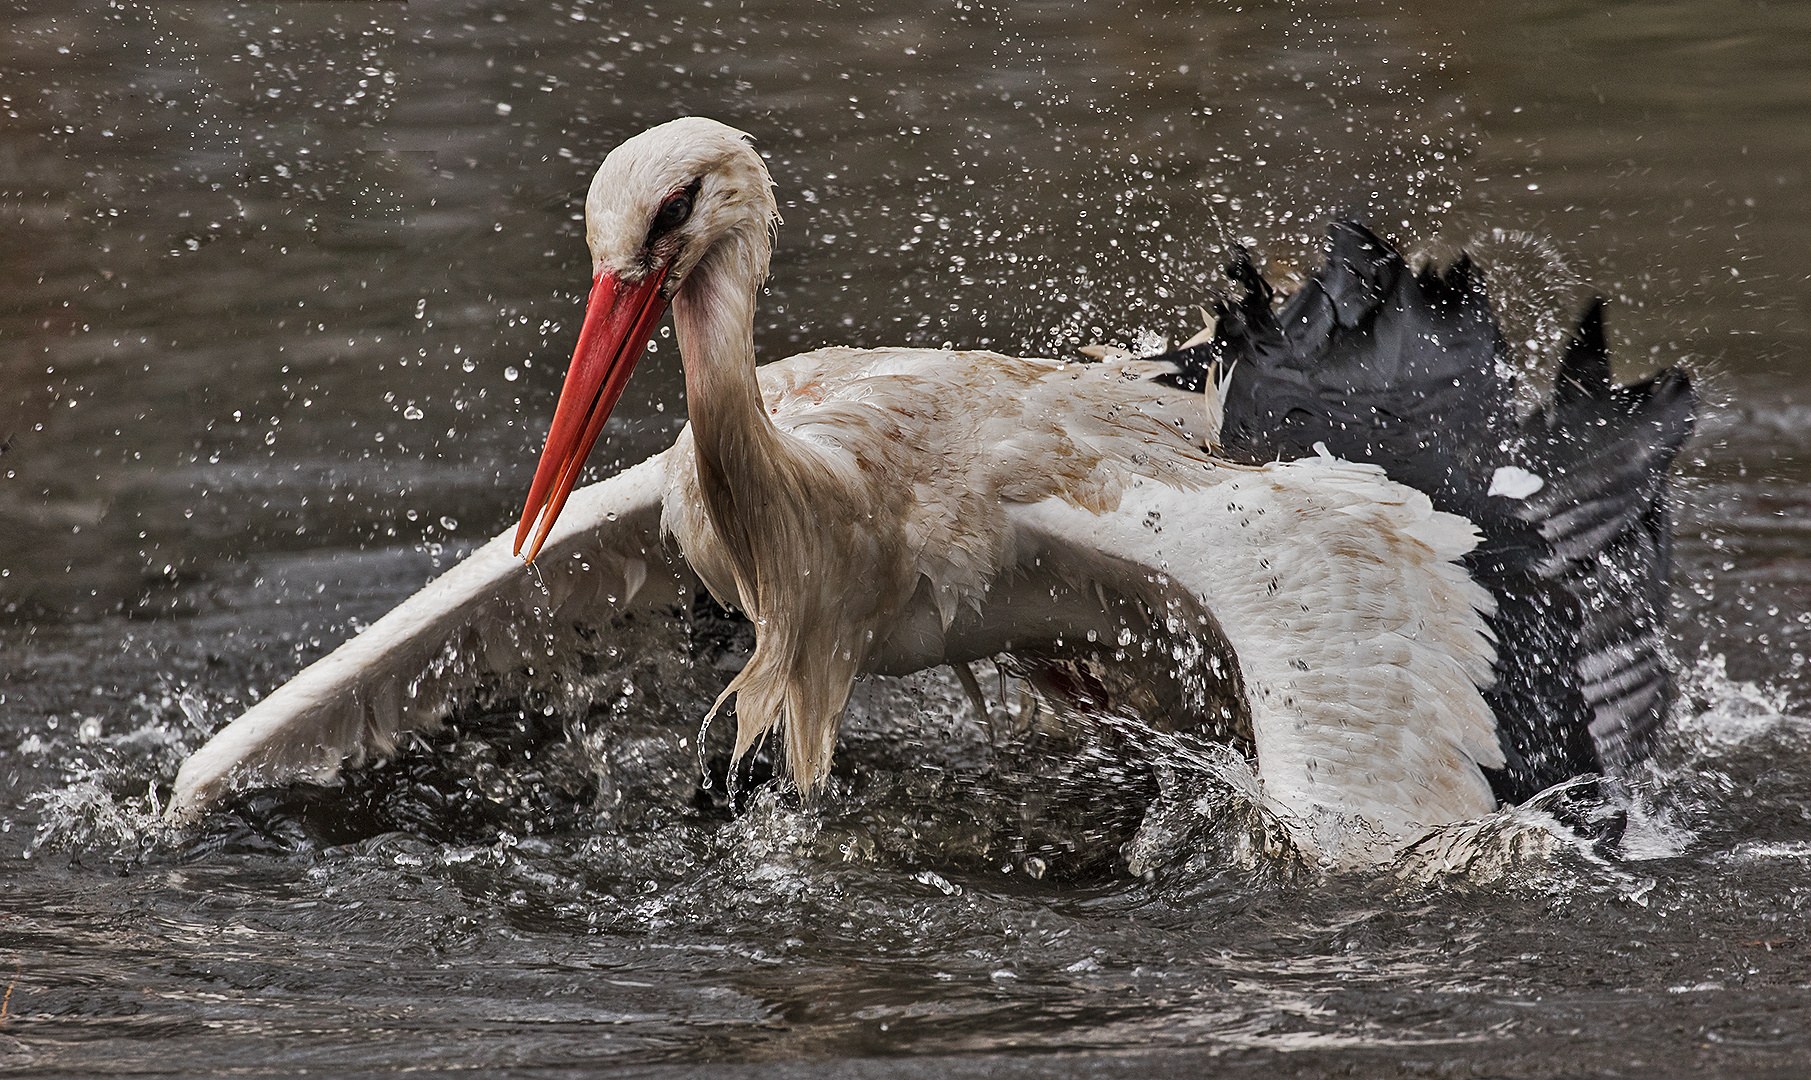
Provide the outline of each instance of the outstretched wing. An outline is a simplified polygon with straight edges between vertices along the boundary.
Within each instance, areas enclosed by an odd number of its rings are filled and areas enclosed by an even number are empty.
[[[498,536],[358,635],[309,667],[229,724],[184,763],[177,777],[169,817],[189,819],[235,790],[297,779],[329,779],[343,765],[390,753],[403,733],[438,728],[450,708],[487,678],[511,675],[548,654],[565,655],[585,631],[627,608],[648,610],[689,605],[699,584],[680,555],[662,544],[660,524],[668,454],[661,454],[604,482],[577,491],[533,566],[512,555],[513,532]]]
[[[1285,816],[1299,840],[1347,863],[1376,861],[1435,826],[1488,814],[1497,804],[1481,769],[1503,765],[1493,715],[1480,690],[1491,682],[1492,646],[1484,620],[1493,602],[1459,564],[1478,538],[1469,521],[1435,510],[1425,495],[1391,481],[1375,466],[1318,457],[1257,468],[1217,467],[1209,484],[1183,489],[1152,478],[1131,478],[1117,508],[1099,512],[1058,497],[1012,506],[1012,560],[979,602],[949,625],[937,659],[959,661],[1007,652],[1035,674],[1039,663],[1084,661],[1109,682],[1073,694],[1085,705],[1098,705],[1116,678],[1144,717],[1150,696],[1181,698],[1159,709],[1173,726],[1197,723],[1254,750],[1267,804]]]
[[[1391,477],[1430,495],[1436,508],[1466,516],[1484,533],[1466,565],[1496,598],[1497,679],[1488,696],[1496,713],[1506,763],[1491,779],[1500,797],[1518,803],[1552,784],[1583,773],[1617,771],[1643,758],[1670,705],[1672,686],[1663,643],[1670,541],[1666,488],[1669,465],[1691,431],[1694,399],[1686,373],[1674,368],[1633,386],[1614,387],[1604,349],[1601,303],[1588,309],[1557,376],[1553,398],[1525,422],[1517,422],[1503,343],[1480,280],[1465,258],[1444,273],[1410,270],[1396,251],[1360,225],[1342,221],[1331,226],[1328,263],[1278,309],[1272,291],[1243,256],[1229,270],[1245,295],[1221,303],[1215,341],[1163,357],[1178,366],[1177,386],[1198,387],[1215,364],[1232,372],[1225,394],[1224,452],[1235,461],[1258,462],[1301,458],[1319,441],[1340,457],[1382,465]]]

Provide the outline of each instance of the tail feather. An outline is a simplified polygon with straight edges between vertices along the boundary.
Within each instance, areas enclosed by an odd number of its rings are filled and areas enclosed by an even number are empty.
[[[1223,454],[1250,464],[1307,457],[1320,442],[1341,458],[1380,464],[1394,479],[1427,493],[1437,508],[1469,517],[1485,535],[1466,567],[1498,600],[1496,684],[1488,693],[1507,763],[1491,779],[1499,798],[1516,803],[1572,775],[1623,770],[1643,758],[1669,709],[1673,690],[1663,643],[1671,549],[1666,490],[1669,466],[1691,431],[1694,399],[1686,373],[1674,368],[1625,388],[1611,381],[1601,300],[1586,308],[1558,370],[1550,399],[1525,421],[1517,421],[1506,348],[1475,267],[1464,256],[1444,272],[1410,269],[1392,246],[1353,222],[1332,225],[1327,264],[1282,305],[1242,250],[1227,271],[1239,294],[1219,300],[1214,340],[1167,356],[1178,368],[1171,385],[1205,389],[1214,365],[1234,371],[1224,391]],[[1520,497],[1491,492],[1506,467],[1537,489]]]

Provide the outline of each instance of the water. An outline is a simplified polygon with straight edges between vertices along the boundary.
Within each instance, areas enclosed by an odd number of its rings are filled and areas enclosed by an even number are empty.
[[[1804,914],[1811,849],[1811,732],[1805,720],[1811,388],[1798,367],[1811,342],[1805,4],[1626,4],[1110,6],[729,4],[627,9],[567,3],[9,4],[0,40],[0,619],[0,1063],[18,1075],[468,1069],[687,1074],[1101,1076],[1229,1070],[1377,1075],[1802,1075],[1811,1053]],[[554,399],[587,283],[578,200],[595,162],[626,134],[688,110],[746,127],[770,159],[786,218],[757,336],[767,357],[821,344],[978,344],[1030,354],[1188,336],[1229,242],[1251,243],[1278,277],[1311,261],[1325,215],[1353,211],[1425,253],[1468,247],[1483,260],[1520,361],[1551,362],[1562,321],[1594,290],[1611,297],[1613,348],[1626,375],[1681,361],[1697,373],[1709,404],[1681,466],[1675,643],[1687,690],[1621,852],[1598,852],[1555,822],[1593,807],[1575,790],[1434,839],[1385,874],[1334,878],[1288,857],[1251,812],[1238,763],[1127,731],[1082,724],[991,747],[945,676],[862,684],[828,805],[807,813],[757,786],[736,815],[695,781],[695,723],[724,676],[672,626],[639,631],[593,676],[588,710],[530,696],[470,711],[460,731],[339,789],[265,794],[190,831],[164,832],[150,818],[181,757],[250,702],[511,521]],[[664,444],[684,417],[675,352],[661,335],[592,463],[599,476]]]

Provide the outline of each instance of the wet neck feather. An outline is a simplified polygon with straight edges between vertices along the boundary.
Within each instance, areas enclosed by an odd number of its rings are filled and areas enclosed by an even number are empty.
[[[695,447],[700,490],[713,523],[736,563],[746,603],[758,592],[757,545],[770,544],[790,530],[779,520],[797,508],[805,494],[799,490],[799,446],[772,426],[762,399],[754,362],[753,326],[756,292],[767,268],[764,238],[734,232],[713,246],[675,296],[673,311],[686,380],[687,406]]]
[[[839,501],[834,485],[812,448],[774,427],[762,399],[754,365],[753,322],[756,290],[766,271],[766,235],[747,232],[719,241],[687,278],[672,307],[684,366],[699,491],[713,527],[734,569],[740,605],[756,623],[756,649],[717,703],[738,694],[736,757],[783,719],[789,769],[806,798],[821,787],[828,770],[839,717],[868,639],[843,631],[834,599],[822,593],[834,573],[811,573],[841,565],[834,532],[823,525]]]

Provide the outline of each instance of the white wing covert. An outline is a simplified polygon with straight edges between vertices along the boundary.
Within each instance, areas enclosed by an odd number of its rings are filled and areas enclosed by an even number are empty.
[[[681,556],[662,543],[660,521],[668,455],[664,452],[604,482],[578,490],[532,567],[512,553],[514,529],[492,540],[371,626],[298,674],[219,732],[184,763],[177,777],[169,818],[188,820],[235,790],[298,779],[331,780],[343,764],[392,753],[401,734],[439,728],[450,708],[488,676],[510,674],[571,649],[581,629],[626,608],[648,610],[689,604],[698,582]]]
[[[1140,568],[1147,580],[1120,582],[1122,592],[1150,594],[1153,581],[1198,599],[1237,657],[1266,802],[1289,821],[1297,837],[1345,862],[1371,862],[1435,826],[1488,813],[1497,805],[1480,767],[1502,767],[1494,717],[1479,689],[1491,685],[1494,651],[1482,614],[1493,610],[1492,599],[1456,561],[1475,545],[1477,533],[1465,519],[1434,510],[1426,496],[1388,480],[1380,468],[1332,459],[1309,460],[1226,472],[1227,480],[1186,492],[1148,479],[1131,483],[1118,510],[1100,515],[1055,498],[1023,506],[1014,515],[1019,526],[1040,537],[1040,550],[1111,556]]]

